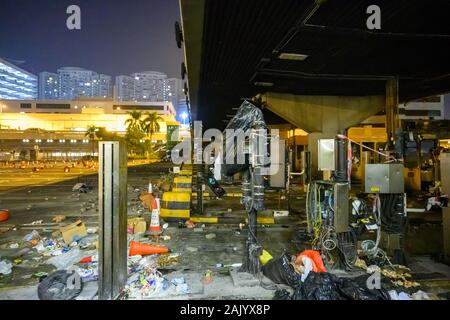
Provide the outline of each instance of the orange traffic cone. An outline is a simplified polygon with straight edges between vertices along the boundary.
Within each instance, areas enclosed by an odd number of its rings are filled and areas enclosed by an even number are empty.
[[[161,229],[159,217],[160,210],[159,207],[159,199],[155,198],[154,197],[152,208],[151,220],[150,225],[148,232],[150,234],[156,235],[161,233]]]
[[[130,241],[130,245],[129,256],[142,255],[160,254],[164,254],[169,252],[169,249],[165,247],[147,244],[145,244],[133,241]]]

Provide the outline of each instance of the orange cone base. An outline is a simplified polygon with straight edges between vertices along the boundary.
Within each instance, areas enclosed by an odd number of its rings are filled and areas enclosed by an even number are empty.
[[[130,241],[130,245],[129,256],[142,255],[160,254],[164,254],[169,252],[168,248],[162,246],[158,246],[149,244],[145,244],[133,241]]]

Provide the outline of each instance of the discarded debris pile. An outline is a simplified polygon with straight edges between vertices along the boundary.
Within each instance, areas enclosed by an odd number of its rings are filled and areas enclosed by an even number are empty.
[[[174,278],[170,280],[164,276],[158,269],[167,267],[178,262],[179,256],[178,254],[171,254],[161,255],[156,254],[143,257],[140,255],[131,256],[128,261],[128,270],[129,276],[128,281],[122,296],[123,299],[145,299],[163,295],[186,294],[191,292],[188,285],[183,277],[178,278]]]
[[[284,253],[280,258],[264,261],[263,274],[277,284],[284,284],[290,286],[293,290],[292,295],[285,289],[275,291],[274,299],[291,300],[388,300],[393,299],[398,300],[431,299],[429,295],[421,291],[415,292],[420,284],[412,280],[412,276],[409,269],[403,266],[388,266],[382,269],[377,266],[366,267],[364,260],[357,260],[356,266],[365,270],[366,274],[357,276],[349,274],[345,277],[339,277],[328,272],[318,251],[306,250],[296,256],[290,257]]]

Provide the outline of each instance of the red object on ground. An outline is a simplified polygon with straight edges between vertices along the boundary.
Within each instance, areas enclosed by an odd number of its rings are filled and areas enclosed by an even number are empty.
[[[129,256],[142,255],[160,254],[164,254],[169,252],[168,248],[162,246],[158,246],[149,244],[145,244],[133,241],[130,241],[130,245]]]
[[[94,262],[98,261],[98,256],[95,255],[93,256],[86,257],[80,260],[79,263],[87,263]]]
[[[5,221],[7,221],[9,218],[9,211],[7,210],[0,210],[0,222]]]
[[[312,250],[306,250],[302,252],[297,256],[297,260],[303,256],[305,256],[312,260],[313,264],[313,271],[316,272],[327,272],[327,271],[323,263],[323,261],[321,257],[320,252]]]

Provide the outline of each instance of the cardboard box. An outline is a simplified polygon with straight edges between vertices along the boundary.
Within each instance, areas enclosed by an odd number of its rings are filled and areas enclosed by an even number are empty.
[[[150,212],[153,208],[153,202],[154,198],[152,194],[147,192],[142,192],[139,197],[140,201],[143,203],[144,207],[146,207]]]
[[[85,226],[83,222],[79,219],[78,221],[69,225],[60,228],[61,233],[65,243],[69,244],[87,235],[87,231]]]
[[[128,233],[132,234],[143,233],[146,231],[146,221],[141,217],[135,217],[133,218],[129,218],[127,221],[127,225]]]

